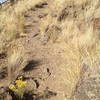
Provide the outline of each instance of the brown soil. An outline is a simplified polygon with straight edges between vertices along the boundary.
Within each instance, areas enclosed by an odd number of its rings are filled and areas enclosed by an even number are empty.
[[[38,5],[34,8],[30,9],[29,11],[25,13],[25,30],[27,34],[24,38],[23,36],[18,39],[18,43],[19,42],[23,45],[25,49],[25,53],[24,58],[27,59],[28,64],[26,65],[22,71],[22,75],[24,75],[24,77],[33,79],[35,83],[35,84],[33,87],[33,88],[37,89],[35,90],[41,93],[42,94],[38,96],[37,99],[32,99],[35,100],[68,100],[67,97],[68,96],[70,95],[72,91],[70,90],[68,84],[67,86],[63,79],[67,77],[66,76],[61,68],[67,64],[65,57],[63,56],[64,54],[64,49],[61,48],[59,44],[60,43],[53,43],[53,42],[48,40],[48,37],[44,36],[41,36],[41,34],[39,28],[42,18],[46,17],[48,14],[48,4],[44,3],[46,4]],[[82,91],[88,91],[83,87],[86,87],[88,83],[86,79],[84,83],[83,81],[84,77],[82,80],[79,80],[78,85],[73,93],[72,98],[72,100],[99,100],[99,99],[88,99],[84,93],[82,95]],[[7,73],[3,73],[6,72],[7,72],[5,67],[7,66],[3,65],[3,69],[4,70],[0,71],[0,79],[1,85],[5,83],[6,85],[7,77]],[[5,55],[0,55],[0,64],[2,64],[6,62],[7,61],[3,60],[5,57]],[[85,84],[78,86],[82,83],[81,82]],[[5,91],[1,91],[0,95],[1,94]],[[89,85],[92,90],[93,87]],[[96,95],[100,94],[100,91],[98,90],[99,93],[97,94]],[[7,95],[5,92],[4,96]],[[97,96],[97,98],[99,98],[100,96]],[[28,98],[27,100],[32,100]],[[0,96],[1,99],[3,97],[1,96]],[[91,71],[87,73],[91,73]],[[31,89],[32,85],[31,83],[31,87],[30,87]],[[4,99],[2,100],[6,100],[8,99]],[[98,87],[99,88],[100,90],[100,87]],[[88,77],[87,75],[86,77]],[[89,81],[91,81],[90,79]],[[97,86],[99,86],[98,84]],[[8,100],[10,100],[9,98]],[[82,96],[83,95],[85,96]]]
[[[39,100],[65,100],[66,86],[62,79],[62,75],[61,66],[62,64],[66,64],[65,58],[63,58],[62,53],[63,53],[63,49],[60,48],[58,43],[52,43],[52,41],[48,41],[47,37],[41,37],[40,30],[39,32],[39,27],[38,27],[40,23],[42,18],[46,16],[49,13],[44,10],[49,8],[47,4],[45,4],[41,6],[38,5],[34,8],[25,13],[25,30],[27,34],[28,35],[24,37],[22,36],[19,40],[18,38],[18,42],[19,42],[24,46],[25,50],[25,59],[29,60],[28,61],[28,63],[23,70],[22,74],[25,76],[23,77],[34,78],[36,85],[36,87],[37,91],[44,92],[43,96],[39,96],[41,97],[37,99]],[[44,91],[47,90],[47,89],[51,91],[48,95],[47,97],[46,94]],[[4,81],[3,82],[1,82],[6,84],[7,78],[0,81]],[[54,93],[55,95],[52,94]]]
[[[37,6],[35,9],[30,10],[27,14],[28,17],[26,17],[26,31],[28,34],[29,35],[25,38],[24,38],[23,42],[25,49],[28,54],[28,55],[30,58],[30,62],[26,69],[24,67],[24,76],[27,77],[35,77],[38,82],[39,82],[39,86],[38,89],[39,91],[43,91],[47,88],[53,92],[58,94],[57,95],[48,99],[49,100],[65,100],[66,87],[64,83],[63,82],[62,77],[61,73],[62,74],[61,68],[60,68],[62,64],[66,64],[65,58],[63,58],[62,53],[63,53],[63,49],[61,49],[57,43],[52,43],[52,41],[48,41],[46,36],[42,37],[41,38],[41,34],[39,32],[39,27],[38,27],[40,23],[42,18],[46,16],[49,13],[44,10],[47,9],[48,9],[48,5],[44,5],[43,8]]]

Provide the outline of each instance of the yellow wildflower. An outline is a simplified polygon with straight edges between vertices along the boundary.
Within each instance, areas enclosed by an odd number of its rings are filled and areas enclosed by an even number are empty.
[[[18,77],[18,80],[22,80],[23,78],[23,76]]]
[[[25,87],[26,86],[26,82],[25,81],[17,80],[16,81],[16,86],[19,87]]]
[[[17,88],[12,84],[9,86],[9,89],[14,90]]]
[[[23,77],[19,77],[18,80],[15,81],[15,84],[11,84],[9,87],[10,91],[11,90],[17,95],[22,98],[25,91],[25,87],[27,86],[27,82],[22,80]]]

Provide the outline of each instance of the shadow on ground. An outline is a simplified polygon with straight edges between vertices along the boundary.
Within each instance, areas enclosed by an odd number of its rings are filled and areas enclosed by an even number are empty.
[[[41,61],[36,61],[32,60],[28,62],[28,63],[23,70],[25,72],[30,71],[37,68],[41,63]]]

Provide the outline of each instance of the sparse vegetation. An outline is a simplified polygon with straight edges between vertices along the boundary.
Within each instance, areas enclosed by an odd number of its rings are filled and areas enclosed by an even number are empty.
[[[19,0],[12,5],[8,4],[1,8],[0,11],[0,54],[5,53],[7,54],[7,60],[8,75],[10,82],[14,80],[27,64],[27,63],[29,59],[28,57],[26,61],[25,55],[30,53],[34,55],[33,51],[32,46],[36,48],[37,50],[43,48],[37,41],[36,44],[35,44],[35,40],[32,40],[34,36],[38,37],[38,41],[46,41],[45,44],[48,43],[51,47],[51,49],[45,46],[44,47],[48,48],[47,52],[52,52],[49,50],[53,49],[52,55],[48,53],[47,55],[50,55],[51,58],[53,58],[53,53],[56,57],[57,51],[57,50],[61,49],[63,51],[59,51],[61,54],[61,58],[62,63],[61,65],[59,64],[58,68],[62,73],[59,78],[60,78],[66,87],[66,91],[68,91],[66,95],[71,96],[72,96],[74,89],[75,91],[76,86],[82,75],[82,69],[84,65],[84,64],[90,68],[94,68],[96,66],[100,66],[100,59],[99,61],[100,55],[99,53],[100,49],[100,0],[44,0],[46,1],[40,0],[35,1],[33,0]],[[14,91],[19,90],[19,88],[17,88],[16,89],[17,83],[16,86],[12,85],[9,87]],[[53,62],[55,67],[57,62],[59,61],[53,60],[56,62]],[[31,45],[30,38],[32,42],[35,46]],[[24,91],[19,94],[23,95]],[[47,68],[47,72],[50,73],[48,69]],[[24,31],[28,29],[28,32]],[[40,48],[37,48],[39,44]],[[28,47],[31,50],[27,50]],[[24,35],[26,38],[23,39]],[[25,46],[25,42],[27,45],[28,46]],[[30,35],[33,34],[33,37]],[[28,41],[28,45],[26,42],[27,41]],[[34,30],[38,30],[38,32],[36,31]],[[62,61],[62,57],[64,61]],[[57,56],[56,59],[58,59]],[[56,45],[58,46],[53,46]]]
[[[41,0],[36,1],[26,0],[27,1],[23,0],[25,1],[20,1],[12,6],[7,7],[9,8],[3,9],[5,8],[1,9],[0,16],[0,28],[1,34],[0,32],[1,36],[0,37],[3,36],[3,39],[8,42],[9,41],[15,38],[19,35],[23,35],[25,33],[24,30],[24,15],[23,13],[28,10],[32,8],[30,7],[32,7],[39,3]],[[0,48],[2,48],[1,46]]]
[[[100,66],[95,63],[100,61],[96,60],[98,59],[99,54],[97,54],[98,49],[100,49],[99,38],[99,34],[98,36],[99,31],[95,31],[97,30],[96,26],[98,25],[94,26],[96,18],[100,15],[98,11],[99,11],[100,2],[99,0],[93,1],[95,0],[60,0],[53,0],[55,1],[51,1],[50,12],[46,19],[44,20],[43,18],[43,21],[41,25],[41,33],[49,35],[49,38],[53,39],[54,33],[56,36],[60,35],[58,36],[60,37],[56,38],[56,41],[65,42],[64,45],[62,42],[61,46],[62,48],[65,47],[65,49],[66,53],[64,55],[67,59],[67,65],[62,67],[62,68],[66,74],[66,79],[64,76],[64,80],[68,86],[69,90],[73,91],[73,88],[77,82],[78,79],[79,81],[80,73],[81,69],[84,63],[88,65],[89,67]],[[55,26],[59,28],[57,29],[53,28],[53,26]],[[59,29],[61,30],[60,34],[58,33]],[[53,13],[56,17],[52,17]],[[53,35],[50,34],[52,34],[53,32]],[[55,15],[54,13],[55,11]]]
[[[15,86],[14,84],[10,84],[9,89],[13,92],[14,92],[15,95],[18,96],[19,100],[21,100],[22,99],[25,92],[25,88],[27,84],[24,80],[23,82],[23,77],[21,75],[18,79],[18,80],[15,81]]]

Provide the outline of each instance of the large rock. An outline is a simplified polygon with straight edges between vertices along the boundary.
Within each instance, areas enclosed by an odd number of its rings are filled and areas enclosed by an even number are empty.
[[[100,100],[100,66],[95,67],[89,68],[88,68],[79,81],[74,92],[73,93],[72,100]]]

